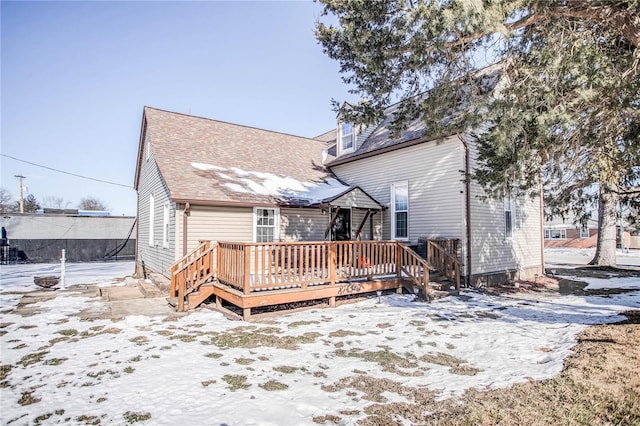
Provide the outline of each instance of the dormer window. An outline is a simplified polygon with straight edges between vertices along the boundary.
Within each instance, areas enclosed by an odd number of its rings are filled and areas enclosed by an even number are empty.
[[[340,124],[340,149],[341,153],[352,151],[354,148],[354,131],[353,124],[349,122],[344,122]]]

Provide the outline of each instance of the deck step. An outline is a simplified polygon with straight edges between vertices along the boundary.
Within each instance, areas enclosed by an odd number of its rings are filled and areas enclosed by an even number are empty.
[[[176,308],[178,304],[178,298],[176,297],[167,297],[166,300],[168,304],[174,308]]]
[[[451,282],[449,281],[430,282],[429,283],[430,288],[437,291],[449,291],[451,290],[453,286]]]

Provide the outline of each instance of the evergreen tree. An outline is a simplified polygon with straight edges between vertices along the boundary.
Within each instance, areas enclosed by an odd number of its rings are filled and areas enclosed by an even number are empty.
[[[394,101],[403,101],[393,123],[397,130],[412,119],[422,117],[432,132],[445,134],[457,131],[477,129],[478,167],[473,176],[485,189],[489,196],[537,194],[542,176],[546,190],[547,214],[572,215],[584,220],[588,211],[597,205],[599,212],[599,236],[594,265],[615,265],[616,210],[618,203],[637,204],[640,194],[640,1],[496,0],[424,0],[368,1],[322,0],[325,13],[337,16],[338,26],[317,23],[316,36],[329,56],[339,61],[344,81],[352,87],[352,92],[367,98],[345,113],[353,121],[368,122],[380,119],[384,108]],[[492,62],[501,62],[503,83],[489,98],[485,87],[474,80],[473,72]],[[415,96],[428,91],[427,96]]]
[[[29,194],[24,198],[23,203],[24,209],[24,213],[35,213],[39,208],[40,210],[40,205],[36,198],[33,194]]]

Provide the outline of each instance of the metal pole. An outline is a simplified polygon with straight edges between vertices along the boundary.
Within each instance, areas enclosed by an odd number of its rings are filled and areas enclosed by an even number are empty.
[[[19,179],[19,211],[20,213],[24,213],[24,207],[23,188],[23,184],[22,180],[27,177],[21,175],[15,175],[13,176]]]
[[[61,282],[60,287],[61,289],[65,289],[65,284],[66,264],[66,250],[62,249],[61,266]]]

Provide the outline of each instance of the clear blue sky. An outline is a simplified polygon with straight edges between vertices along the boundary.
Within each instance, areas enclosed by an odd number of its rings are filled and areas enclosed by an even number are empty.
[[[352,98],[340,78],[338,64],[325,56],[313,36],[314,23],[320,17],[321,5],[310,2],[23,2],[1,1],[1,149],[3,154],[77,174],[133,186],[142,111],[144,105],[304,136],[313,137],[335,126],[335,114],[331,107],[331,97],[341,101]],[[18,199],[18,180],[13,176],[22,173],[27,190],[41,200],[48,196],[63,197],[74,209],[83,196],[94,196],[104,201],[115,215],[135,215],[136,194],[134,190],[64,175],[0,156],[2,173],[0,185]]]

